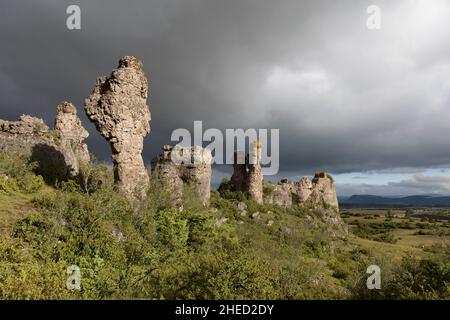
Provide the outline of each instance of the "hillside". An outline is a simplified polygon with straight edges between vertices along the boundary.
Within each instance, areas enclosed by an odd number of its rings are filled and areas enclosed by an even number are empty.
[[[411,298],[416,299],[449,298],[450,263],[446,248],[435,245],[431,249],[418,247],[417,243],[399,245],[385,237],[368,236],[376,233],[360,224],[373,221],[362,219],[357,230],[350,213],[343,213],[344,218],[350,225],[350,235],[345,232],[345,225],[331,224],[327,216],[337,214],[332,208],[312,208],[296,206],[285,208],[274,205],[262,205],[229,191],[222,195],[213,190],[210,208],[205,208],[190,188],[185,188],[182,208],[176,209],[170,205],[170,194],[151,182],[146,200],[135,205],[115,191],[112,172],[105,166],[94,162],[81,168],[78,176],[51,184],[45,183],[43,178],[35,173],[36,165],[28,163],[26,157],[0,152],[0,299],[296,299]],[[367,266],[378,264],[383,270],[383,291],[371,291],[366,288]],[[81,271],[81,290],[67,290],[67,267],[77,265]],[[435,238],[445,244],[448,236]],[[444,231],[446,225],[438,226]]]
[[[353,195],[350,197],[345,199],[341,199],[340,204],[346,206],[392,206],[415,207],[419,206],[430,207],[446,207],[450,206],[450,196],[434,196],[420,195],[401,197],[387,197],[371,195]]]

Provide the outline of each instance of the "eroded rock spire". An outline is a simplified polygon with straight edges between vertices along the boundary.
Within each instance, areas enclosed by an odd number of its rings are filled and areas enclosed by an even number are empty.
[[[106,140],[110,142],[116,183],[120,190],[128,195],[141,197],[145,194],[149,181],[149,177],[142,158],[143,142],[144,137],[150,132],[151,113],[147,104],[148,90],[148,82],[143,70],[143,63],[135,57],[125,56],[119,62],[118,68],[113,71],[109,77],[99,77],[92,93],[85,101],[85,110],[88,117],[95,125],[97,129]]]
[[[72,174],[76,174],[79,172],[81,163],[87,163],[90,161],[90,157],[87,146],[84,141],[89,135],[88,131],[83,126],[80,119],[77,114],[77,108],[71,103],[64,100],[57,108],[54,130],[60,140],[60,147],[63,151],[67,165],[69,166]]]

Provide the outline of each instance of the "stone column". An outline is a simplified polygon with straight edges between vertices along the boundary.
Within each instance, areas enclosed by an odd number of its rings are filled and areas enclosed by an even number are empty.
[[[151,115],[147,104],[148,90],[148,82],[143,70],[143,63],[135,57],[126,56],[119,61],[119,67],[112,72],[110,76],[98,78],[96,86],[93,92],[85,101],[85,111],[90,120],[95,124],[97,129],[106,140],[110,142],[112,151],[112,159],[114,166],[115,179],[117,187],[130,197],[143,197],[148,189],[149,177],[142,158],[143,142],[144,137],[150,132],[150,125]]]
[[[261,159],[262,145],[258,140],[253,143],[251,147],[251,151],[249,155],[247,179],[247,190],[248,198],[255,201],[260,204],[264,203],[263,202],[263,178],[261,166]]]
[[[87,146],[83,141],[89,136],[88,132],[82,125],[80,118],[78,117],[76,107],[70,102],[65,101],[58,105],[54,129],[60,140],[60,147],[72,175],[75,175],[79,172],[81,163],[87,163],[90,161],[90,157]]]

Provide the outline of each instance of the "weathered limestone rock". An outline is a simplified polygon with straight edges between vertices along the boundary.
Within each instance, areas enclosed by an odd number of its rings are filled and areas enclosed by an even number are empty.
[[[307,200],[306,199],[306,204],[311,206],[326,205],[338,210],[339,209],[336,191],[334,187],[332,177],[325,172],[319,172],[321,173],[316,173],[314,178],[312,181],[313,188],[311,193]]]
[[[4,133],[20,135],[39,136],[43,136],[49,131],[49,127],[46,125],[42,119],[34,117],[27,115],[23,115],[19,117],[19,121],[12,121],[0,120],[0,131]]]
[[[293,205],[303,205],[313,207],[319,207],[328,206],[337,210],[339,209],[336,191],[334,187],[332,177],[328,174],[322,171],[321,173],[317,173],[312,181],[309,178],[305,177],[294,183],[287,180],[288,179],[283,179],[275,186],[269,186],[272,190],[264,198],[264,203],[277,205],[285,207],[289,207]]]
[[[63,179],[69,175],[76,175],[79,171],[80,163],[91,161],[87,147],[83,141],[89,135],[83,127],[80,120],[77,115],[75,106],[68,102],[64,102],[58,106],[54,130],[50,130],[42,119],[23,114],[18,121],[10,121],[0,120],[0,152],[12,152],[25,154],[30,156],[30,160],[38,162],[38,171],[45,177],[51,177],[52,180],[57,179]]]
[[[286,179],[282,179],[276,186],[272,185],[268,186],[271,190],[264,198],[264,203],[269,204],[273,204],[278,205],[284,207],[292,207],[293,203],[294,184]]]
[[[346,235],[349,232],[347,226],[340,216],[336,191],[333,184],[333,180],[331,176],[325,172],[316,173],[312,181],[306,177],[302,178],[297,182],[291,182],[287,179],[283,179],[276,185],[269,183],[265,183],[265,189],[268,190],[264,196],[264,204],[272,204],[288,208],[296,205],[309,208],[309,210],[314,216],[318,217],[321,225],[325,226],[327,233],[332,236]],[[310,227],[317,227],[320,223],[313,219],[312,216],[306,215],[306,218],[310,219]]]
[[[183,196],[184,185],[188,184],[193,187],[200,200],[205,206],[209,206],[210,202],[211,184],[211,168],[212,156],[210,150],[197,146],[191,147],[187,147],[164,145],[162,154],[154,158],[151,163],[152,169],[152,176],[158,181],[162,183],[164,189],[171,194],[171,200],[176,205],[180,204]]]
[[[151,115],[147,104],[148,90],[148,82],[143,70],[143,63],[135,57],[126,56],[119,61],[118,68],[112,72],[110,76],[98,78],[95,88],[92,93],[85,101],[85,111],[91,121],[95,124],[97,129],[106,140],[110,142],[116,183],[120,190],[131,197],[137,196],[141,197],[145,195],[149,182],[149,177],[142,158],[143,142],[144,137],[150,132],[150,125]]]
[[[293,195],[293,202],[296,203],[303,203],[308,199],[311,194],[313,189],[313,185],[311,180],[307,177],[304,177],[300,179],[300,181],[294,183],[295,186],[293,190],[294,190]]]
[[[235,152],[234,159],[234,172],[231,178],[231,182],[235,191],[244,193],[249,199],[261,204],[263,203],[263,177],[261,167],[261,144],[259,141],[255,141],[251,147],[251,152],[247,158],[242,151]]]
[[[58,106],[54,130],[60,140],[60,147],[65,157],[66,162],[71,169],[71,173],[75,174],[79,172],[81,162],[87,163],[90,161],[90,157],[87,146],[83,142],[89,135],[88,131],[82,126],[81,121],[77,115],[76,107],[71,103],[65,101]]]
[[[261,166],[261,149],[262,147],[260,142],[256,141],[252,146],[251,152],[249,158],[248,168],[247,185],[247,190],[248,198],[255,201],[260,204],[264,203],[263,202],[263,178]]]

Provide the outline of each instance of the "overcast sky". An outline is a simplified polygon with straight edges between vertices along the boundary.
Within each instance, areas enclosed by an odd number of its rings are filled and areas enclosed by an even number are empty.
[[[142,60],[150,82],[149,104],[152,115],[152,131],[146,139],[144,158],[147,163],[159,152],[162,144],[170,142],[170,133],[177,128],[192,129],[194,120],[202,120],[204,128],[280,128],[280,175],[268,179],[310,175],[321,169],[335,174],[339,195],[365,193],[398,195],[431,193],[450,194],[450,105],[450,1],[442,0],[339,1],[267,0],[81,0],[22,0],[0,2],[0,118],[14,120],[23,112],[42,117],[51,125],[58,102],[69,100],[76,104],[83,122],[91,134],[88,143],[91,151],[102,159],[109,160],[110,148],[83,114],[83,101],[90,93],[98,76],[109,74],[123,55],[134,55]],[[77,3],[81,9],[81,30],[67,30],[66,7]],[[368,30],[366,9],[371,3],[381,7],[381,30]],[[229,168],[216,168],[214,182],[230,173]]]

